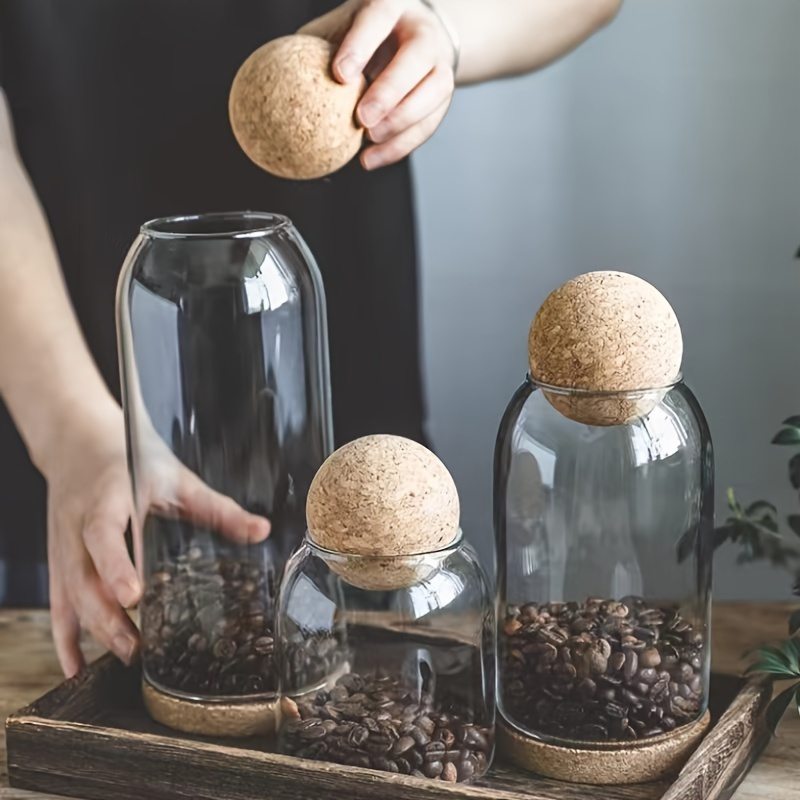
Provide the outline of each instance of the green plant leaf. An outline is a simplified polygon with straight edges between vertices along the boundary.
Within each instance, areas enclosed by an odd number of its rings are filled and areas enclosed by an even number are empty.
[[[782,425],[796,427],[800,427],[800,415],[793,415],[788,418],[782,422]]]
[[[796,445],[800,444],[800,428],[794,427],[781,429],[772,439],[772,444],[785,445]]]
[[[800,689],[800,684],[796,684],[780,693],[769,705],[766,712],[766,722],[772,734],[776,735],[778,725],[793,699],[797,702],[798,689]]]
[[[789,462],[789,479],[792,486],[795,490],[800,490],[800,453],[793,455]]]
[[[787,516],[787,522],[790,528],[796,535],[800,536],[800,515],[795,514]]]
[[[773,517],[765,515],[759,519],[756,523],[761,531],[774,536],[780,537],[778,522]]]
[[[746,674],[761,673],[771,675],[775,675],[792,677],[796,677],[795,673],[791,668],[787,660],[786,654],[781,650],[771,647],[763,647],[757,649],[756,654],[760,660],[747,668]]]
[[[775,506],[766,501],[760,500],[752,503],[746,508],[745,513],[747,517],[753,517],[759,514],[768,513],[774,516],[777,516],[777,510]]]
[[[800,631],[800,608],[791,614],[789,621],[789,635],[793,636]]]
[[[783,642],[782,647],[783,653],[785,654],[787,663],[794,673],[800,678],[800,640],[793,638],[789,638]]]

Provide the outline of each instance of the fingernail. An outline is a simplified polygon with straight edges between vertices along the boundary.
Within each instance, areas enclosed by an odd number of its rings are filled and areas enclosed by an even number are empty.
[[[382,165],[382,159],[374,154],[367,152],[365,152],[362,157],[362,164],[366,170],[372,170],[376,169]]]
[[[381,120],[383,113],[382,107],[377,102],[369,102],[361,107],[359,113],[360,118],[363,125],[368,128],[373,126]]]
[[[140,584],[135,580],[122,582],[119,586],[117,594],[122,606],[127,609],[133,606],[138,602],[140,595]]]
[[[359,62],[354,56],[345,56],[338,64],[338,70],[341,77],[344,81],[349,83],[355,79],[361,71]]]
[[[264,519],[257,519],[250,523],[249,528],[249,538],[255,541],[259,541],[267,537],[271,530],[271,526],[268,520]]]
[[[126,665],[130,665],[136,648],[136,644],[129,636],[119,635],[112,639],[112,650],[116,656],[122,660]]]

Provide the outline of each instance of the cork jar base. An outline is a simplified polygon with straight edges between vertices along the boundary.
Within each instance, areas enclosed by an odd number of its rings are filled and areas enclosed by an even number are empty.
[[[522,735],[503,722],[498,725],[498,752],[507,761],[525,770],[556,780],[595,785],[634,784],[660,780],[679,772],[701,740],[710,724],[710,714],[708,710],[698,721],[678,728],[670,733],[622,745],[615,743],[593,743],[589,748],[556,746]]]
[[[147,712],[155,721],[180,732],[191,734],[219,737],[244,738],[254,736],[273,736],[277,728],[278,700],[261,700],[250,702],[229,703],[194,701],[175,697],[159,690],[142,680],[142,696]]]

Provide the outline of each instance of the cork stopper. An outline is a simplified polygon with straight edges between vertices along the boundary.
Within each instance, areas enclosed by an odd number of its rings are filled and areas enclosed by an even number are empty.
[[[409,585],[424,578],[436,565],[434,553],[452,544],[458,538],[460,509],[456,487],[446,467],[434,454],[420,444],[404,438],[390,435],[372,435],[353,441],[333,453],[320,468],[311,485],[307,501],[308,534],[315,544],[340,556],[330,560],[331,568],[354,585],[367,589],[391,589]]]
[[[340,169],[360,151],[364,133],[355,122],[355,109],[366,87],[366,80],[344,85],[334,80],[331,73],[331,63],[336,49],[334,45],[318,36],[293,35],[273,40],[255,51],[242,65],[233,82],[229,100],[229,117],[234,134],[241,148],[254,163],[271,174],[288,179],[305,180],[323,177]]]
[[[584,274],[569,281],[548,296],[533,321],[529,336],[530,375],[538,382],[553,389],[543,391],[549,402],[566,417],[590,425],[623,425],[645,415],[661,401],[669,386],[679,377],[683,345],[679,323],[671,306],[661,293],[647,282],[635,276],[621,272],[601,271]]]

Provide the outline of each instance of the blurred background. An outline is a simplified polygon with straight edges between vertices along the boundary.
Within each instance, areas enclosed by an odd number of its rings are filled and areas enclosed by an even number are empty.
[[[685,345],[684,376],[705,410],[715,444],[718,524],[727,516],[725,489],[733,485],[742,501],[769,499],[785,514],[800,511],[786,474],[790,449],[769,445],[782,420],[800,411],[799,327],[800,263],[796,258],[800,241],[800,3],[793,0],[627,0],[614,24],[561,63],[528,78],[461,91],[439,134],[414,157],[422,256],[426,380],[433,441],[458,482],[465,531],[488,565],[492,563],[491,470],[495,436],[504,408],[527,371],[527,327],[547,294],[573,275],[596,269],[618,269],[636,274],[656,285],[671,302],[682,324]],[[717,552],[715,598],[789,599],[792,577],[761,565],[736,566],[737,549],[729,544]]]

